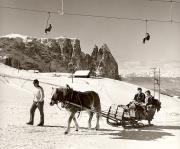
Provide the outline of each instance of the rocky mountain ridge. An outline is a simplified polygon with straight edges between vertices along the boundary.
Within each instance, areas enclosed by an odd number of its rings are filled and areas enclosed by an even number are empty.
[[[49,38],[37,38],[19,35],[12,34],[6,36],[0,37],[0,57],[1,61],[7,65],[17,68],[21,69],[32,70],[38,70],[41,72],[71,72],[75,70],[90,70],[92,74],[99,72],[101,76],[116,79],[118,79],[118,65],[116,61],[110,51],[110,50],[106,44],[103,44],[99,49],[96,45],[92,50],[91,55],[86,53],[82,52],[80,44],[80,40],[75,38],[69,38],[61,37],[53,39]]]

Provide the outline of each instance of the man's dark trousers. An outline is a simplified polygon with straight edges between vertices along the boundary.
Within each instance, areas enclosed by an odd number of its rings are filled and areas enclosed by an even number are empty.
[[[40,102],[36,102],[34,100],[30,110],[30,121],[33,125],[34,121],[34,115],[36,108],[38,108],[40,112],[40,123],[39,124],[43,125],[44,123],[44,110],[43,109],[44,105],[44,101]]]

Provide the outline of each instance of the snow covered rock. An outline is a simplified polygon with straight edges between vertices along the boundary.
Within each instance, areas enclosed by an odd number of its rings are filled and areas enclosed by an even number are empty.
[[[94,48],[91,56],[92,58],[92,64],[93,66],[91,67],[95,67],[96,71],[100,71],[101,75],[102,76],[110,78],[113,78],[118,79],[118,65],[116,61],[110,51],[107,45],[105,44],[104,43],[102,47],[98,49],[98,48],[96,45]]]

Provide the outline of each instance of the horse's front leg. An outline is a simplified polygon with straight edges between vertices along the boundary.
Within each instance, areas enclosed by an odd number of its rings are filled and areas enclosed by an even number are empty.
[[[99,124],[100,114],[98,112],[96,115],[97,121],[95,129],[98,130],[99,130],[100,126]]]
[[[79,126],[77,122],[76,117],[74,115],[73,120],[74,122],[76,127],[76,131],[80,130],[79,129]]]
[[[89,112],[89,116],[88,125],[88,129],[91,129],[91,123],[93,116],[93,112]]]
[[[68,134],[70,130],[70,125],[72,120],[75,115],[76,112],[71,112],[70,116],[68,120],[68,124],[67,128],[65,132],[65,134]]]

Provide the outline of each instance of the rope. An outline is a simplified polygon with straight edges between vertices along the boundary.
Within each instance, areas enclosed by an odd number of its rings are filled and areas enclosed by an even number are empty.
[[[59,110],[61,110],[61,108],[57,105],[59,104],[56,104]]]

